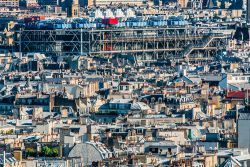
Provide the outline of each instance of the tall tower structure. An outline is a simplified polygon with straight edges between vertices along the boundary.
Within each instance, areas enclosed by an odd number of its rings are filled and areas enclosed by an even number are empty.
[[[80,12],[79,0],[66,0],[66,7],[67,13],[67,17],[79,17],[79,13],[80,15],[79,10]]]

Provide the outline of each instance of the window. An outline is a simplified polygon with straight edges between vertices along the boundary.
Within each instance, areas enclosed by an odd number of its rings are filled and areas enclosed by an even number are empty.
[[[158,148],[150,148],[150,152],[154,153],[158,153]]]
[[[77,12],[76,8],[74,11],[74,16],[78,15]]]
[[[168,152],[171,156],[172,153],[171,148],[168,148]]]
[[[155,102],[155,98],[153,96],[151,99],[151,103]]]

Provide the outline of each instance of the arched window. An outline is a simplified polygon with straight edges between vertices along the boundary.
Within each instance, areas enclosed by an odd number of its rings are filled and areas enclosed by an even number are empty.
[[[155,98],[153,96],[151,99],[151,103],[154,103],[155,102]]]

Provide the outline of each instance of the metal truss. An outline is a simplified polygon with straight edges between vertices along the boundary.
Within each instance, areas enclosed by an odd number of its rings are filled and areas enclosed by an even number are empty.
[[[210,30],[206,27],[180,26],[182,27],[155,27],[133,28],[113,28],[111,27],[103,29],[68,29],[46,30],[23,30],[16,33],[20,34],[17,41],[20,51],[25,53],[30,52],[39,52],[47,54],[62,55],[71,55],[88,54],[94,56],[96,55],[101,56],[110,56],[122,54],[130,54],[136,56],[137,60],[142,61],[154,61],[160,59],[180,59],[184,57],[194,58],[202,54],[212,56],[219,50],[225,48],[228,36],[220,34],[211,33],[212,29]]]

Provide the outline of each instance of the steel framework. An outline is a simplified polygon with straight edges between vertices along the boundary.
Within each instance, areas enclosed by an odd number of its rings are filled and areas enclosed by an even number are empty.
[[[17,36],[16,40],[20,52],[38,52],[55,55],[72,55],[87,54],[93,56],[97,55],[100,56],[109,56],[121,54],[132,54],[140,61],[153,61],[161,59],[178,58],[208,58],[214,55],[218,51],[225,48],[228,36],[211,32],[214,30],[204,27],[180,26],[182,27],[156,27],[134,28],[111,28],[111,27],[103,29],[67,29],[45,30],[23,30],[16,32]]]

